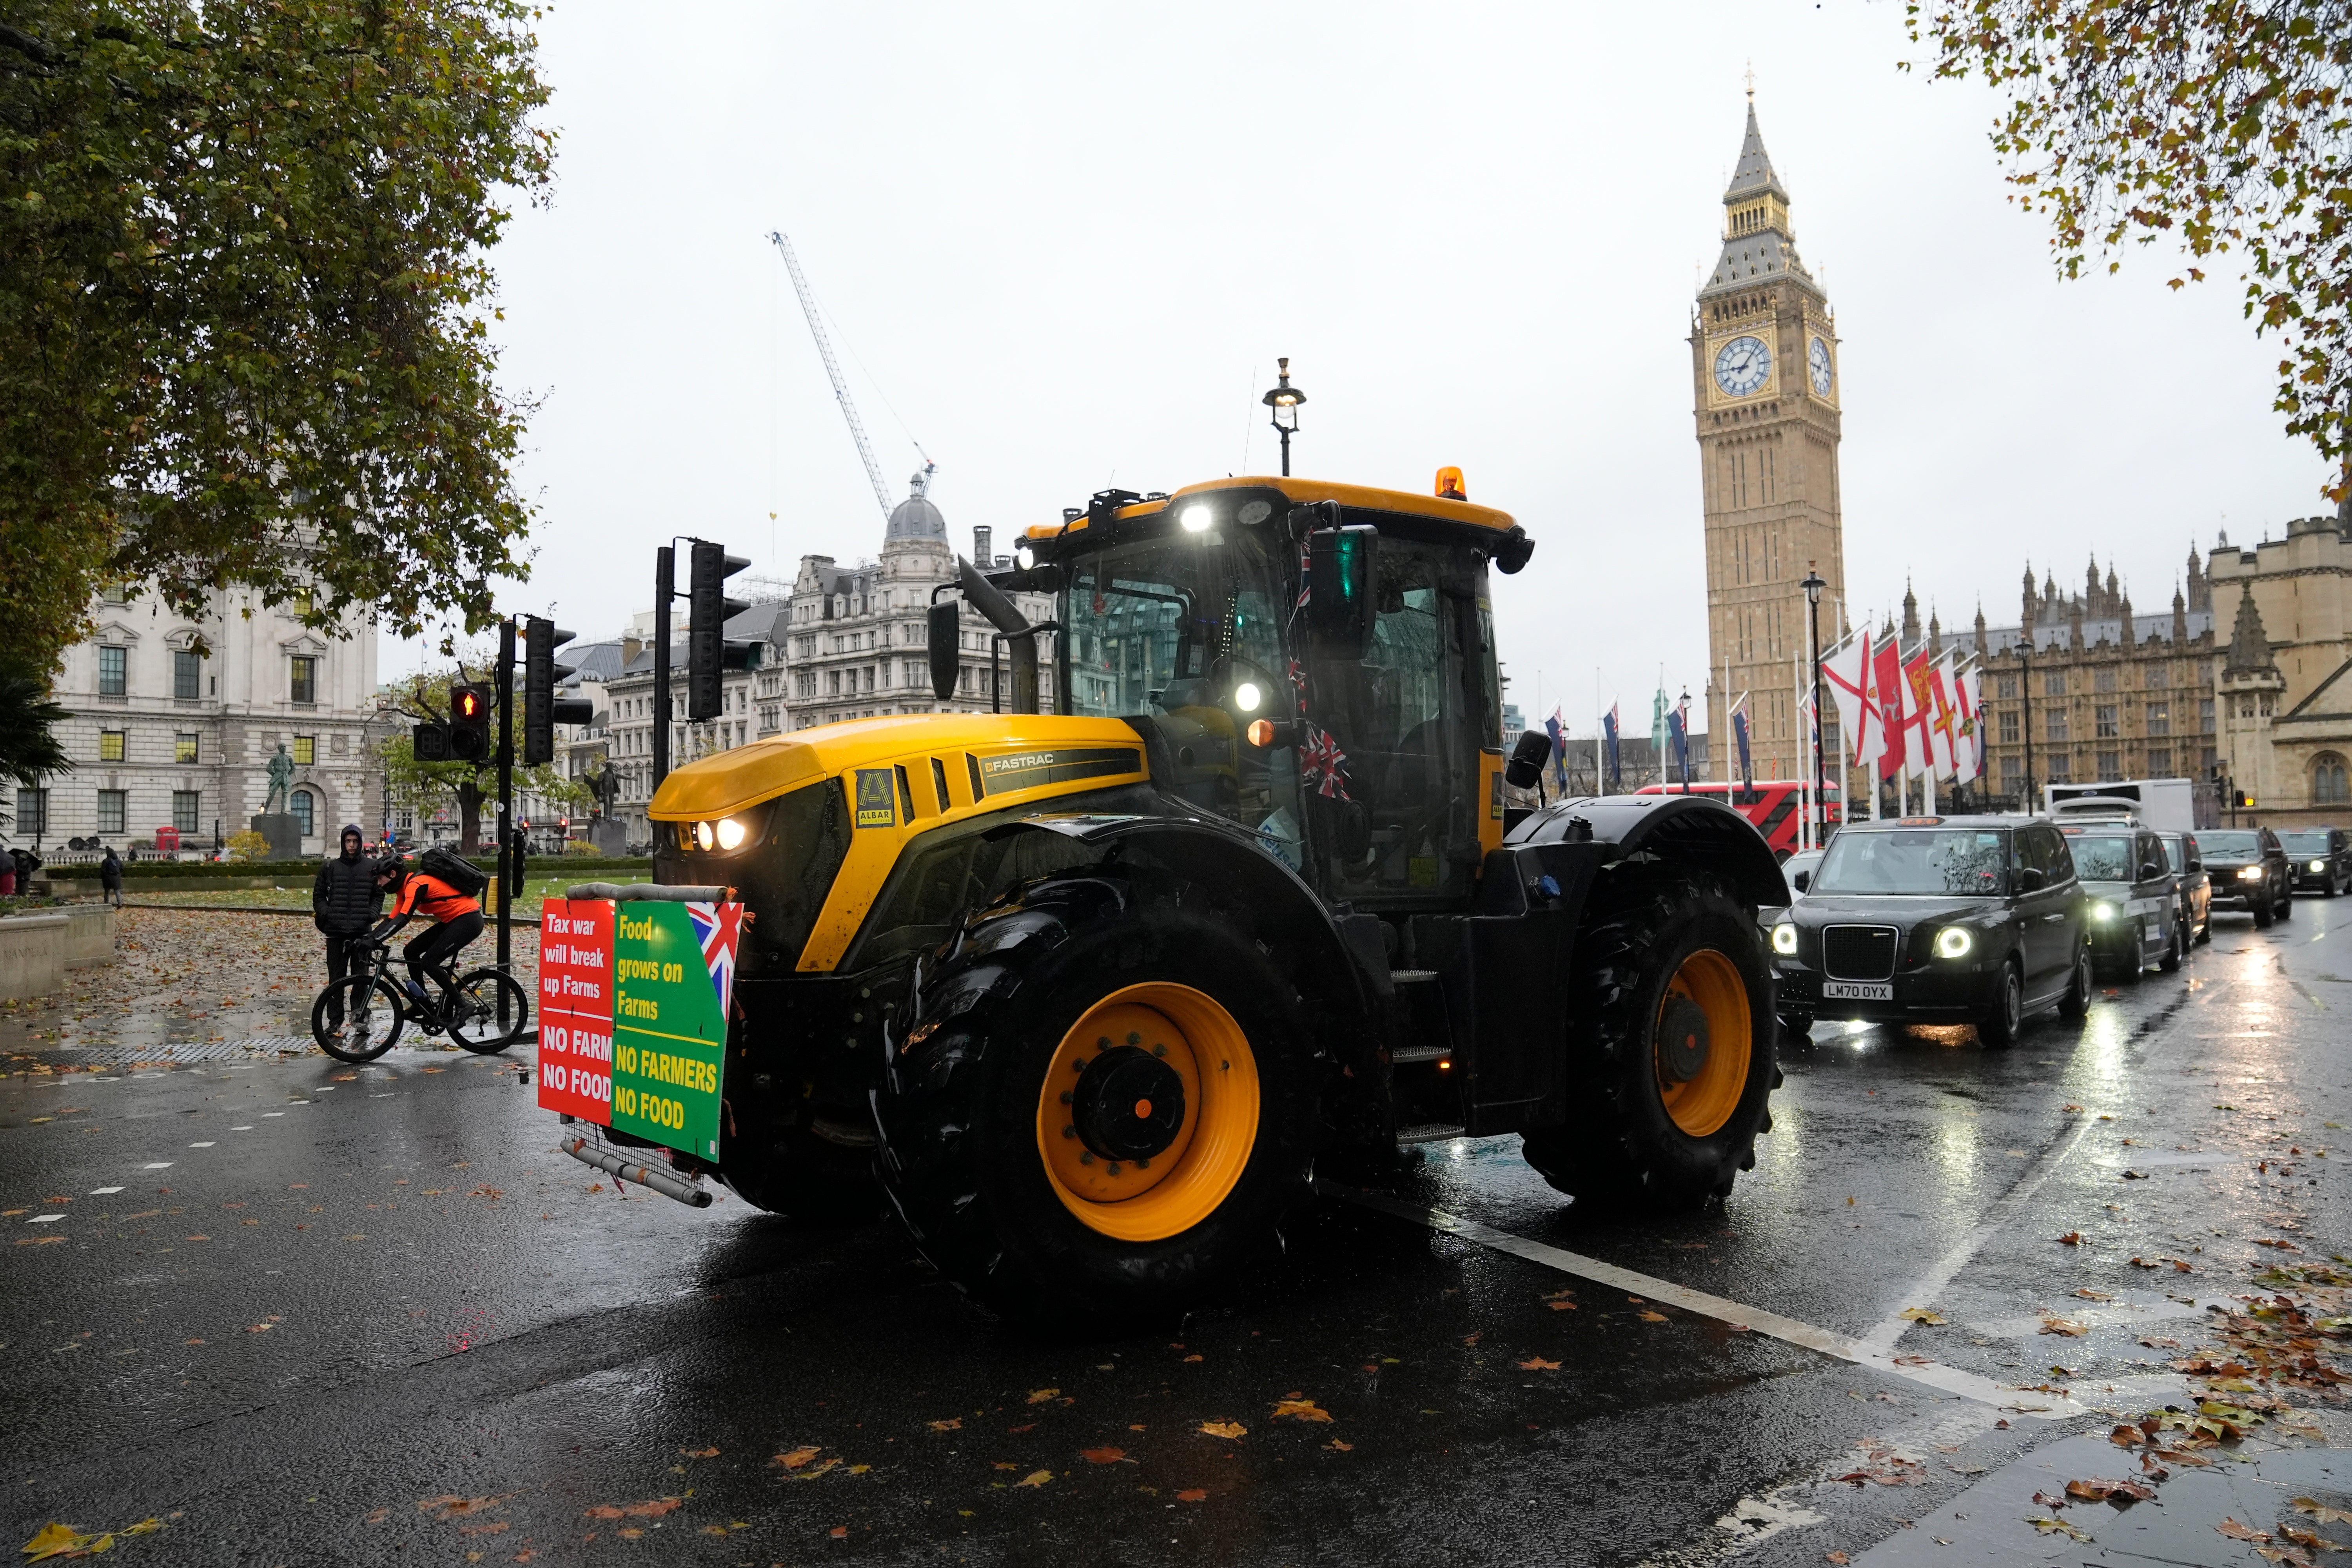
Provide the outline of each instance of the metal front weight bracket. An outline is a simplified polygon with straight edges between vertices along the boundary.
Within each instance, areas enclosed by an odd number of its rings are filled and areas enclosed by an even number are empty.
[[[697,1179],[688,1179],[668,1169],[631,1162],[610,1149],[593,1143],[585,1137],[569,1137],[559,1144],[560,1151],[617,1179],[635,1183],[698,1209],[711,1205],[712,1194]]]

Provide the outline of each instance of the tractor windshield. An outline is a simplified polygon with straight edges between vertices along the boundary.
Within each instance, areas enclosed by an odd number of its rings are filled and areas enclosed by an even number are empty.
[[[1079,715],[1151,718],[1160,725],[1178,769],[1177,790],[1193,802],[1261,831],[1274,851],[1297,868],[1302,864],[1296,769],[1287,752],[1271,753],[1247,746],[1243,733],[1254,719],[1289,717],[1297,707],[1281,637],[1286,582],[1270,551],[1276,543],[1257,531],[1176,532],[1127,543],[1071,562],[1063,619],[1067,640],[1069,710]]]

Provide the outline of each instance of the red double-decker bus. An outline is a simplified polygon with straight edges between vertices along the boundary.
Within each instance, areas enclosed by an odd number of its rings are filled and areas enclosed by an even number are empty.
[[[1810,784],[1801,781],[1759,781],[1748,786],[1718,782],[1693,781],[1687,787],[1688,793],[1725,799],[1756,826],[1777,857],[1785,859],[1799,849],[1800,810]],[[1842,822],[1840,786],[1832,782],[1826,791],[1826,821],[1832,829]],[[1652,784],[1631,793],[1641,795],[1684,794],[1685,785],[1677,783],[1664,785]]]

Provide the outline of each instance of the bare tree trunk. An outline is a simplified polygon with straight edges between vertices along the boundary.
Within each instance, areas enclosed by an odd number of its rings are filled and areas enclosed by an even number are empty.
[[[485,793],[477,782],[469,780],[457,786],[454,793],[458,809],[461,833],[459,853],[469,856],[479,853],[480,811],[485,799]]]

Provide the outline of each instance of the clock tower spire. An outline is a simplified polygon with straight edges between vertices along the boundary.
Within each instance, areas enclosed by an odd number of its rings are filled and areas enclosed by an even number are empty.
[[[1763,145],[1750,84],[1740,157],[1722,199],[1726,216],[1718,263],[1697,294],[1691,327],[1696,432],[1701,454],[1711,687],[1729,677],[1729,689],[1709,691],[1710,731],[1727,738],[1729,704],[1744,690],[1750,694],[1751,752],[1758,778],[1795,779],[1805,773],[1797,662],[1811,652],[1802,586],[1811,562],[1827,582],[1829,601],[1844,597],[1838,460],[1840,437],[1838,341],[1825,293],[1799,256],[1790,216],[1790,199]],[[1824,642],[1837,624],[1837,610],[1824,603]],[[1728,777],[1734,749],[1717,744]]]

